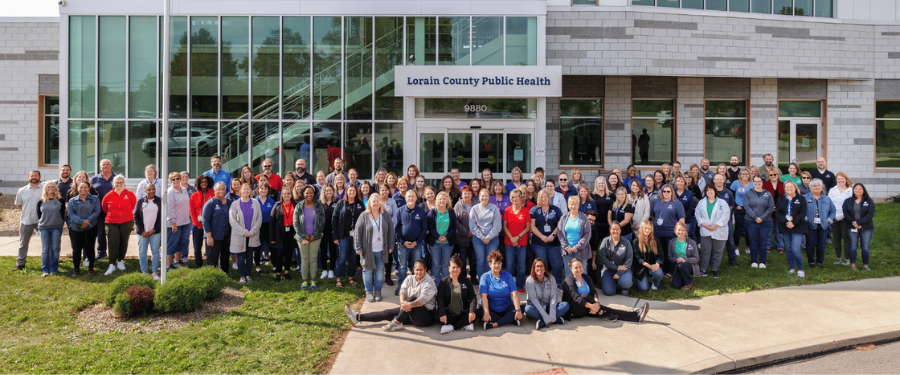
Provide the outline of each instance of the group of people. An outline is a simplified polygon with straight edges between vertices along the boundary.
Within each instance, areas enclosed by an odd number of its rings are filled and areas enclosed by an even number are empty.
[[[380,168],[372,181],[360,181],[355,169],[345,171],[342,158],[335,156],[330,173],[307,173],[305,159],[297,159],[294,170],[278,176],[270,159],[263,160],[261,174],[244,165],[238,178],[223,170],[220,156],[210,158],[211,168],[190,183],[188,173],[170,172],[165,225],[167,236],[165,265],[160,265],[162,182],[154,165],[145,167],[145,178],[133,192],[126,188],[124,176],[113,173],[110,160],[100,161],[100,173],[94,176],[62,166],[57,180],[41,183],[40,171],[31,171],[28,184],[19,190],[15,202],[23,210],[20,228],[20,249],[15,270],[23,269],[31,235],[37,228],[43,245],[42,273],[57,274],[62,226],[68,226],[76,277],[84,265],[92,276],[96,260],[108,259],[107,275],[125,270],[124,257],[131,232],[139,236],[140,271],[158,278],[160,266],[171,270],[187,266],[193,245],[194,264],[237,270],[242,284],[252,282],[253,271],[260,275],[261,265],[272,262],[275,281],[290,280],[293,261],[302,279],[301,289],[315,290],[317,278],[336,278],[335,286],[355,285],[360,275],[369,301],[381,301],[383,285],[393,286],[392,272],[396,268],[400,282],[393,294],[400,296],[409,289],[407,273],[419,262],[437,284],[453,274],[453,255],[462,263],[456,267],[483,294],[500,298],[491,288],[504,285],[521,295],[529,287],[540,290],[549,280],[562,291],[577,264],[588,280],[597,280],[604,295],[657,289],[666,277],[674,288],[692,289],[695,277],[718,276],[724,253],[736,268],[741,236],[745,242],[751,268],[765,268],[769,250],[786,251],[790,272],[804,277],[803,247],[810,267],[822,266],[827,240],[831,236],[838,263],[856,268],[857,248],[862,247],[862,270],[868,270],[868,247],[872,234],[875,205],[862,184],[852,185],[847,174],[829,172],[824,158],[819,159],[815,170],[803,173],[794,162],[783,175],[767,154],[762,167],[739,168],[737,157],[711,171],[707,158],[682,172],[679,161],[640,177],[635,166],[597,177],[591,186],[578,169],[560,173],[555,181],[537,167],[529,179],[516,167],[511,172],[511,182],[496,181],[488,168],[470,182],[463,181],[455,169],[435,186],[429,186],[414,164],[401,177]],[[495,302],[495,322],[507,317],[506,304]],[[488,277],[496,263],[512,278]],[[542,315],[545,325],[556,321]],[[481,319],[492,316],[485,309]]]

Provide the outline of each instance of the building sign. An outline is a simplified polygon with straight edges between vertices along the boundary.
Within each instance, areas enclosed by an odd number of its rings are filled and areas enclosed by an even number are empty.
[[[560,97],[562,93],[562,75],[560,66],[396,66],[395,71],[395,88],[398,96],[429,97]]]

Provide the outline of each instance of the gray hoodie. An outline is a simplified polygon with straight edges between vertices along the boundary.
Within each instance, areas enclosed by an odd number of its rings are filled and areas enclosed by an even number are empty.
[[[774,199],[771,193],[764,189],[763,192],[757,192],[754,188],[745,193],[743,200],[746,219],[754,221],[758,218],[761,218],[763,222],[770,221],[772,220],[772,213],[774,210]]]
[[[498,236],[502,229],[501,221],[502,217],[500,212],[496,205],[489,203],[486,207],[480,204],[473,206],[469,214],[469,228],[474,238],[481,240],[485,238],[492,239]]]

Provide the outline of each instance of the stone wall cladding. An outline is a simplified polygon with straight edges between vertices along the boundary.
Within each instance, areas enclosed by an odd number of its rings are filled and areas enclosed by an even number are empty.
[[[778,99],[824,99],[827,95],[827,80],[805,79],[778,79]]]

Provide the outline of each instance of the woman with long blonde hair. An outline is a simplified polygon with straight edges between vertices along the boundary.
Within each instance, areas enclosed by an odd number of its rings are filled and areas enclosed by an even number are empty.
[[[643,291],[650,289],[657,290],[664,275],[662,268],[663,260],[665,256],[659,256],[659,248],[656,239],[653,224],[649,221],[644,221],[640,224],[638,232],[632,242],[632,247],[634,252],[632,268],[634,283],[638,290]],[[652,284],[649,282],[652,278]]]
[[[66,206],[65,202],[61,197],[57,185],[52,180],[45,183],[42,189],[41,199],[37,202],[38,220],[37,225],[41,240],[42,246],[41,264],[42,276],[52,275],[56,275],[59,266],[60,244],[63,226],[64,227]]]

